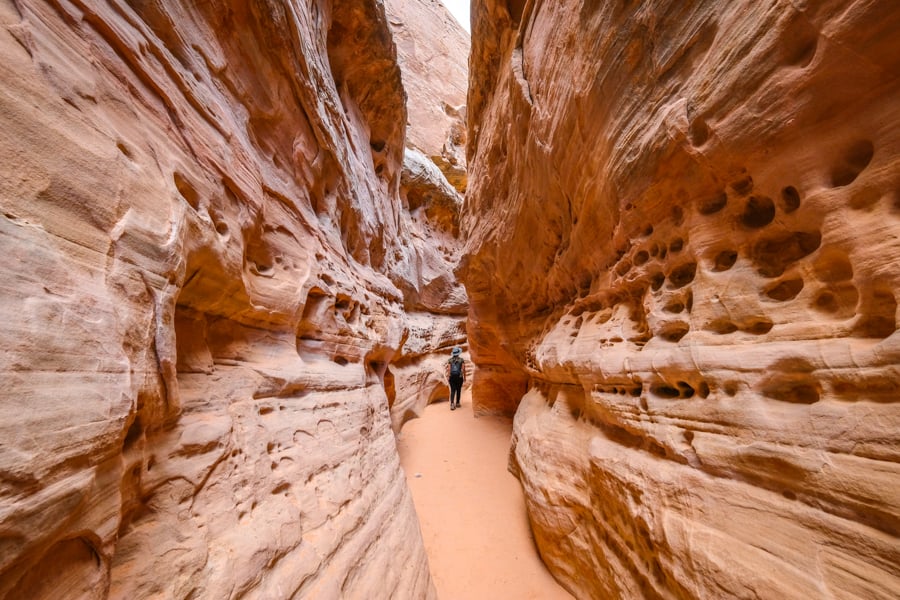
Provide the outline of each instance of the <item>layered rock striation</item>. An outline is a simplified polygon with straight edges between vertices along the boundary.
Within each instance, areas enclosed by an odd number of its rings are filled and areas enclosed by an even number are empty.
[[[403,85],[384,6],[372,0],[300,3],[277,0],[224,2],[0,1],[0,112],[3,165],[0,169],[0,245],[4,249],[0,357],[5,389],[0,406],[0,598],[139,598],[434,597],[415,511],[397,458],[389,408],[398,390],[390,365],[414,337],[422,354],[430,351],[422,320],[465,310],[465,294],[453,285],[452,260],[414,232],[454,222],[454,205],[416,212],[401,200],[407,115]]]
[[[438,0],[388,0],[384,5],[395,42],[402,81],[407,92],[408,126],[400,179],[400,198],[406,213],[409,237],[419,256],[419,287],[404,294],[409,327],[408,334],[390,366],[396,393],[390,394],[393,429],[398,432],[405,421],[421,415],[428,403],[450,398],[443,368],[453,346],[465,346],[468,302],[465,289],[454,273],[461,251],[459,218],[466,187],[466,143],[465,108],[467,81],[468,36]]]
[[[468,84],[468,72],[467,61],[470,44],[469,37],[439,0],[385,0],[385,7],[396,46],[403,82],[409,92],[407,104],[409,113],[407,143],[409,147],[423,153],[438,166],[450,184],[461,194],[465,193],[467,183],[465,150],[466,146],[466,100]]]
[[[473,389],[476,412],[516,412],[512,465],[522,482],[538,547],[556,577],[578,597],[669,598],[894,598],[900,593],[900,405],[900,334],[896,332],[900,217],[900,94],[899,11],[885,3],[839,0],[824,2],[485,2],[475,3],[468,114],[470,179],[462,232],[468,243],[463,265],[470,302],[469,342],[478,369]]]

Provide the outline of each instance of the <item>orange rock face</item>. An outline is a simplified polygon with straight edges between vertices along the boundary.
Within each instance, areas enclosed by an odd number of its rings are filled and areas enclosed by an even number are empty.
[[[382,3],[366,0],[339,2],[20,2],[0,2],[0,108],[2,163],[0,170],[0,243],[3,247],[0,355],[5,390],[0,406],[0,597],[7,598],[287,598],[434,597],[421,535],[396,452],[389,408],[397,389],[390,365],[414,337],[424,355],[433,337],[413,333],[431,314],[464,313],[466,295],[452,282],[452,259],[415,236],[415,221],[458,224],[439,204],[418,216],[400,200],[407,113],[395,50]],[[459,340],[459,316],[444,338]]]
[[[468,246],[464,274],[470,301],[469,341],[477,364],[473,398],[478,412],[516,412],[513,464],[523,484],[538,545],[551,570],[577,597],[622,598],[896,598],[900,592],[898,537],[900,533],[900,334],[896,333],[900,218],[900,88],[899,13],[891,4],[856,1],[802,2],[487,2],[473,7],[472,89],[469,94],[469,189],[462,227]]]
[[[395,41],[409,112],[406,144],[400,177],[400,197],[409,219],[403,222],[419,258],[418,286],[404,294],[408,323],[407,336],[391,365],[394,393],[390,394],[392,423],[396,432],[406,420],[419,416],[430,402],[450,398],[443,370],[452,347],[465,344],[468,301],[465,290],[454,273],[461,251],[459,217],[466,185],[465,140],[465,109],[467,78],[468,37],[440,2],[419,0],[388,0],[384,5]]]
[[[462,193],[466,192],[466,164],[465,155],[466,139],[465,108],[468,80],[469,36],[457,23],[439,0],[385,0],[385,7],[395,41],[404,84],[408,94],[407,105],[409,113],[407,145],[424,153],[438,166],[452,186]]]

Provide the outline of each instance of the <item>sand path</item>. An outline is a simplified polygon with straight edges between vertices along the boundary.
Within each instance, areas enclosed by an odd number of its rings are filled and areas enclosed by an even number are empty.
[[[512,425],[510,419],[498,417],[473,417],[470,396],[464,393],[461,408],[451,412],[447,401],[427,406],[423,417],[405,424],[397,442],[401,460],[419,517],[432,574],[441,600],[568,599],[572,598],[552,577],[538,556],[527,521],[524,501],[519,483],[507,469],[508,452]]]

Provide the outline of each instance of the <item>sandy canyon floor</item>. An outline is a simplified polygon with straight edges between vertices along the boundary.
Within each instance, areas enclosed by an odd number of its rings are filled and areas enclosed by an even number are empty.
[[[556,582],[539,559],[527,521],[524,501],[519,483],[506,468],[512,424],[510,419],[499,417],[473,417],[470,396],[465,394],[460,409],[451,412],[447,401],[427,406],[423,417],[406,423],[398,439],[398,449],[419,517],[432,573],[440,598],[448,600],[494,600],[508,598],[550,600],[572,598]]]

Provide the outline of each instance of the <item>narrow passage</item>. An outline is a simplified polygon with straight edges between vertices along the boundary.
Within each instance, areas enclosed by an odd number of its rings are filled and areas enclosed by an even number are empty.
[[[519,483],[507,469],[508,453],[512,426],[511,419],[499,417],[473,417],[470,392],[463,392],[461,409],[451,411],[446,401],[426,407],[423,417],[406,423],[398,437],[398,450],[419,517],[432,574],[441,600],[571,599],[570,595],[557,584],[539,558],[527,521],[524,501]]]

